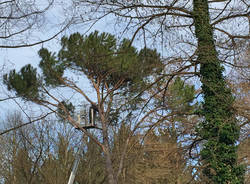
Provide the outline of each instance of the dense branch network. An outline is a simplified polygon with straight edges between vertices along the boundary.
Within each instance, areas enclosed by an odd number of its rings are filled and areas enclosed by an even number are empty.
[[[51,40],[55,38],[67,28],[72,23],[72,19],[66,20],[65,18],[65,22],[60,24],[56,23],[59,28],[49,35],[46,35],[46,37],[40,38],[37,34],[44,28],[48,25],[47,17],[49,11],[53,8],[54,0],[47,0],[42,2],[34,1],[25,1],[13,0],[7,1],[7,0],[0,3],[0,48],[14,48],[29,47],[37,45]]]

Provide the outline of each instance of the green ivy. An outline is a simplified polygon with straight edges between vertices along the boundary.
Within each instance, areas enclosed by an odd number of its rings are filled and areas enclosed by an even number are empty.
[[[224,68],[221,64],[214,44],[212,27],[209,22],[210,21],[208,9],[208,0],[194,0],[195,33],[198,40],[198,61],[200,64],[200,72],[204,99],[203,108],[201,111],[201,115],[206,119],[199,125],[198,134],[204,141],[203,147],[201,151],[201,157],[204,167],[203,173],[209,178],[212,183],[219,184],[244,184],[244,167],[237,164],[237,147],[236,143],[239,138],[240,130],[235,117],[233,106],[234,99],[231,91],[227,86],[223,74]]]

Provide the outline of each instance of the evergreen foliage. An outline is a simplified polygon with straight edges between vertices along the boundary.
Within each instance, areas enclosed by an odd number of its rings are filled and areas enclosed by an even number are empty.
[[[39,66],[42,71],[41,77],[38,77],[37,70],[30,65],[30,64],[23,67],[19,73],[14,70],[4,76],[4,82],[8,87],[9,90],[14,90],[16,94],[26,99],[34,100],[40,96],[39,91],[42,85],[54,88],[60,86],[65,86],[64,82],[65,82],[64,74],[66,70],[76,73],[85,75],[108,85],[109,86],[114,86],[122,80],[122,85],[119,86],[120,89],[127,87],[132,90],[136,90],[145,85],[145,78],[150,75],[156,72],[161,72],[163,68],[163,64],[157,51],[152,49],[144,48],[139,51],[130,44],[130,40],[126,39],[122,40],[120,46],[114,36],[108,33],[100,33],[96,31],[87,36],[84,36],[79,33],[75,33],[67,37],[63,37],[61,40],[61,49],[57,54],[49,51],[45,48],[40,49],[38,53],[41,59]]]
[[[113,184],[117,183],[111,158],[110,147],[111,142],[109,136],[108,126],[113,125],[109,116],[113,115],[115,121],[115,111],[112,110],[114,92],[119,91],[121,96],[127,93],[132,94],[139,91],[146,86],[148,77],[157,72],[161,72],[163,68],[163,64],[159,54],[155,50],[144,48],[138,51],[135,47],[131,46],[131,40],[125,39],[119,44],[113,35],[106,33],[99,33],[96,31],[87,36],[84,36],[78,33],[73,34],[68,37],[63,37],[61,41],[61,48],[58,53],[53,53],[44,47],[38,53],[41,59],[39,66],[42,71],[42,75],[38,75],[37,71],[29,65],[23,67],[17,76],[14,70],[5,75],[5,84],[9,86],[8,90],[13,90],[18,95],[27,100],[32,101],[49,109],[57,113],[58,115],[77,127],[77,123],[72,114],[75,106],[68,101],[65,101],[53,93],[55,88],[60,87],[66,87],[82,95],[84,100],[86,100],[97,108],[100,120],[103,141],[102,142],[93,138],[102,149],[104,157],[108,181]],[[92,101],[81,88],[76,80],[72,79],[69,73],[73,73],[79,76],[86,76],[93,86],[97,96],[97,102]],[[20,81],[27,85],[18,86]],[[34,85],[30,85],[29,81],[33,81]],[[26,91],[29,92],[27,96]],[[27,68],[30,70],[25,70]]]
[[[74,115],[75,109],[74,105],[70,102],[67,103],[66,101],[62,101],[62,103],[61,101],[57,110],[57,114],[59,118],[59,119],[63,120],[64,119],[63,117],[65,114],[61,107],[59,106],[65,107],[68,113],[72,116]]]
[[[206,119],[200,124],[199,131],[199,135],[204,141],[203,148],[201,152],[201,157],[203,161],[205,169],[204,168],[204,173],[214,184],[242,184],[244,181],[244,169],[242,166],[238,166],[237,161],[237,146],[236,144],[239,137],[240,130],[237,124],[234,114],[233,103],[234,99],[230,90],[227,86],[223,74],[224,67],[223,69],[217,55],[213,38],[213,33],[212,28],[209,22],[210,21],[208,9],[208,2],[205,0],[194,0],[195,24],[195,32],[198,39],[198,60],[200,64],[200,72],[204,99],[203,108],[201,114]]]
[[[172,110],[170,111],[181,112],[186,112],[186,113],[190,112],[194,110],[195,106],[192,104],[195,97],[195,89],[193,85],[188,85],[179,77],[177,77],[174,82],[174,83],[170,85],[167,96],[167,100],[168,108]]]
[[[41,58],[43,58],[40,62],[39,66],[42,70],[44,79],[45,80],[45,84],[48,86],[56,87],[58,85],[62,84],[62,82],[60,79],[62,76],[64,72],[65,68],[65,66],[61,65],[57,59],[56,61],[56,57],[55,54],[53,54],[46,49],[45,48],[41,48],[38,53]]]
[[[17,73],[15,70],[10,71],[10,73],[9,74],[5,74],[3,78],[4,78],[4,84],[7,85],[8,89],[8,90],[12,90],[16,92],[16,96],[17,95],[24,98],[26,100],[31,99],[36,100],[39,96],[39,91],[40,81],[38,78],[36,69],[34,68],[29,64],[25,66]]]

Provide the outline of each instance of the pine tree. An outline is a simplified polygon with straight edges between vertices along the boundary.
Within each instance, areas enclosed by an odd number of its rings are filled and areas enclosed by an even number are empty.
[[[146,86],[147,82],[147,77],[155,73],[159,73],[163,68],[162,60],[156,50],[145,48],[138,51],[135,47],[131,46],[130,41],[125,39],[119,44],[114,35],[107,33],[100,33],[96,31],[85,37],[79,33],[75,33],[67,37],[61,38],[61,50],[57,53],[53,53],[45,48],[40,49],[38,53],[41,59],[39,66],[42,72],[39,76],[37,69],[29,65],[24,66],[18,73],[14,69],[8,74],[4,75],[4,83],[8,86],[8,90],[14,91],[16,95],[27,101],[31,101],[39,105],[42,105],[53,111],[59,113],[58,115],[77,127],[78,126],[72,115],[74,109],[74,105],[66,100],[61,100],[60,97],[51,94],[50,90],[62,87],[66,87],[81,95],[87,101],[97,110],[100,120],[102,135],[102,141],[98,140],[92,136],[83,128],[81,130],[94,140],[102,149],[104,157],[108,180],[110,184],[115,184],[117,183],[111,158],[111,141],[108,128],[112,123],[110,120],[111,109],[114,93],[118,91],[120,94],[125,93],[136,93]],[[97,96],[97,102],[95,102],[88,97],[85,91],[87,89],[82,89],[78,86],[77,81],[66,75],[69,71],[81,77],[84,76],[88,78]]]

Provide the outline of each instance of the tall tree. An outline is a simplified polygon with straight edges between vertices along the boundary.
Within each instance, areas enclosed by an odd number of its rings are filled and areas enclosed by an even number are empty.
[[[84,36],[78,33],[73,34],[68,37],[63,37],[61,41],[62,48],[57,54],[49,52],[47,49],[43,48],[38,52],[41,58],[40,67],[42,71],[42,76],[37,75],[37,70],[30,65],[24,66],[18,73],[14,70],[4,76],[4,81],[9,90],[13,90],[19,96],[27,101],[31,101],[37,104],[45,107],[52,111],[56,111],[63,118],[81,130],[100,146],[104,154],[109,183],[112,184],[117,183],[117,177],[115,176],[114,169],[112,165],[109,129],[113,122],[110,122],[111,112],[114,97],[122,93],[135,93],[144,87],[147,81],[145,79],[152,74],[160,72],[163,66],[159,54],[154,50],[144,48],[139,51],[134,47],[130,45],[130,40],[124,39],[119,46],[116,39],[113,35],[106,33],[99,33],[96,31],[87,36]],[[66,87],[79,94],[97,111],[99,116],[102,136],[102,141],[99,141],[77,123],[72,114],[74,107],[72,103],[53,94],[52,89]],[[69,76],[65,76],[66,71],[70,71],[81,76],[86,76],[90,81],[96,96],[97,102],[94,102],[86,93],[77,82]]]
[[[208,1],[198,0],[194,0],[194,10],[195,32],[198,42],[198,58],[197,60],[200,64],[200,72],[204,99],[203,108],[201,113],[205,118],[204,122],[201,123],[199,133],[202,139],[206,141],[203,145],[203,148],[201,152],[201,156],[203,160],[205,169],[204,170],[205,175],[215,183],[244,183],[244,171],[242,166],[238,166],[237,161],[237,148],[236,143],[239,138],[240,130],[235,117],[235,111],[233,108],[233,103],[234,99],[231,91],[228,87],[222,73],[224,69],[218,57],[218,53],[216,50],[213,37],[213,29],[210,23],[210,19],[208,5]]]

